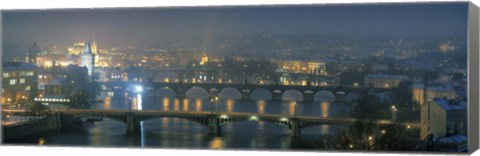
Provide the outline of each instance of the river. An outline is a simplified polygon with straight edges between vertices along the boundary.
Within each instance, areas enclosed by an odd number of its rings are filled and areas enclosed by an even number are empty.
[[[210,149],[253,149],[257,150],[268,149],[276,149],[285,150],[293,148],[289,130],[276,124],[259,121],[246,121],[230,123],[222,126],[222,134],[218,136],[208,136],[207,128],[197,123],[182,119],[174,118],[163,118],[153,119],[141,122],[140,135],[125,135],[125,123],[106,118],[101,121],[95,122],[79,123],[63,128],[59,131],[53,131],[5,141],[6,144],[28,144],[33,145],[37,144],[61,146],[113,147],[132,147]],[[260,100],[237,100],[221,98],[213,104],[207,99],[184,98],[180,99],[159,94],[139,94],[135,96],[116,94],[111,96],[105,95],[102,102],[92,104],[91,109],[121,109],[144,110],[187,111],[198,111],[211,112],[213,107],[215,112],[244,112],[264,114],[280,114],[291,117],[297,110],[297,116],[310,116],[340,118],[350,116],[350,108],[344,104],[336,102],[309,101],[305,102]],[[323,135],[331,135],[342,130],[345,126],[331,125],[321,125],[302,129],[301,148],[312,148],[312,143]]]

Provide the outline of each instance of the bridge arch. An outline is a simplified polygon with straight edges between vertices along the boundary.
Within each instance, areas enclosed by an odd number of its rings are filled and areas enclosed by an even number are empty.
[[[260,88],[256,89],[251,93],[250,98],[253,100],[271,100],[273,96],[271,92],[267,89],[263,88]]]
[[[222,89],[219,93],[219,97],[223,99],[227,99],[240,100],[242,98],[242,94],[236,89],[231,87],[229,87]]]
[[[314,101],[322,101],[333,102],[335,100],[335,96],[331,91],[325,90],[320,90],[322,91],[318,91],[314,96]]]
[[[362,93],[359,91],[353,91],[349,93],[348,93],[345,98],[346,101],[349,102],[353,102],[360,99],[362,97]]]
[[[168,87],[164,87],[157,89],[155,92],[155,94],[166,97],[171,97],[176,96],[176,92],[172,89]]]
[[[391,92],[387,92],[389,91],[385,92],[379,93],[376,95],[381,102],[389,103],[393,103],[395,100],[395,94]]]
[[[287,101],[303,101],[303,96],[302,92],[298,91],[300,90],[292,89],[288,89],[290,90],[287,90],[282,94],[281,99]]]
[[[200,98],[201,99],[205,99],[209,97],[209,95],[208,91],[201,87],[195,86],[191,88],[185,93],[187,94],[185,94],[187,98],[192,98],[196,99]]]

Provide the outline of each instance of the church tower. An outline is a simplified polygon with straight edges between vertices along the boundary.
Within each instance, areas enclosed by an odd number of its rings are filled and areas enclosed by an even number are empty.
[[[34,42],[32,46],[31,46],[29,50],[26,58],[25,61],[27,63],[37,64],[37,57],[38,53],[42,52],[41,51],[37,44],[37,42]]]
[[[86,67],[88,70],[88,75],[90,80],[92,81],[96,80],[94,78],[94,71],[95,59],[95,55],[92,51],[92,49],[90,45],[90,42],[87,42],[85,45],[84,51],[81,55],[81,65],[82,67]]]

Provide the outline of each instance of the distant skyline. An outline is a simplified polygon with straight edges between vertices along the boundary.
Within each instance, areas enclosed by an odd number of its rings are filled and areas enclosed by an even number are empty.
[[[192,39],[209,40],[213,37],[244,34],[288,35],[323,34],[385,36],[458,36],[467,37],[467,19],[468,3],[464,2],[455,3],[368,4],[320,5],[279,6],[193,7],[115,9],[50,10],[3,11],[3,30],[3,40],[7,42],[12,41],[36,41],[42,44],[53,44],[64,45],[78,41],[87,41],[95,37],[100,47],[112,47],[132,45],[142,47],[150,47],[159,42],[173,40],[185,40]]]

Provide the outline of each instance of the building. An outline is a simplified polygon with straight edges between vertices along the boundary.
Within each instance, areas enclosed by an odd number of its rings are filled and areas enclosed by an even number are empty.
[[[421,105],[420,130],[420,135],[422,139],[426,139],[429,135],[433,135],[434,139],[435,138],[451,135],[449,134],[460,134],[467,135],[467,105],[466,101],[460,100],[435,99],[430,102],[430,104]]]
[[[468,138],[464,135],[458,134],[454,134],[452,135],[436,138],[432,138],[432,140],[428,143],[429,145],[427,148],[428,151],[434,151],[453,152],[468,152]]]
[[[428,98],[424,99],[424,89],[423,84],[416,84],[418,85],[413,85],[412,90],[412,94],[413,94],[412,98],[414,98],[412,100],[417,102],[421,105],[425,104],[425,100],[430,101],[433,99],[438,98],[453,99],[457,97],[456,91],[450,88],[439,86],[430,86],[426,88],[426,93],[427,97]]]
[[[32,99],[37,96],[38,91],[37,90],[38,81],[37,77],[37,73],[38,67],[33,64],[29,63],[17,62],[6,62],[2,64],[3,71],[2,74],[2,94],[1,101],[2,105],[15,104],[22,100],[28,100]]]
[[[276,63],[278,67],[279,67],[278,72],[296,74],[308,74],[326,76],[328,75],[326,71],[326,66],[325,62],[319,61],[297,61],[279,60],[275,60],[274,63]]]
[[[204,65],[209,62],[209,59],[207,54],[203,54],[201,58],[201,60],[199,64],[202,65]]]
[[[80,55],[84,50],[85,52],[85,43],[83,42],[76,42],[78,43],[74,43],[73,46],[67,49],[70,55]]]
[[[81,55],[81,62],[80,66],[82,67],[86,67],[88,70],[87,74],[88,74],[90,80],[92,81],[96,80],[94,79],[95,71],[94,73],[95,63],[95,54],[93,53],[89,43],[88,41],[85,45],[84,51]]]
[[[404,81],[408,79],[408,77],[403,75],[399,75],[379,74],[368,74],[364,79],[364,84],[366,87],[383,88],[397,88],[400,83],[400,82]]]
[[[69,83],[72,82],[64,78],[58,78],[60,79],[56,79],[51,82],[47,84],[45,84],[45,89],[43,97],[69,97],[73,95],[74,91],[73,86]]]
[[[85,67],[81,67],[74,65],[69,65],[67,66],[54,66],[43,70],[39,72],[38,77],[39,87],[39,91],[42,98],[45,95],[50,95],[55,92],[48,91],[53,88],[46,87],[50,85],[52,86],[59,85],[68,86],[74,93],[77,91],[88,90],[87,86],[88,78],[87,71],[89,70]],[[70,93],[66,93],[63,95],[70,95]]]

